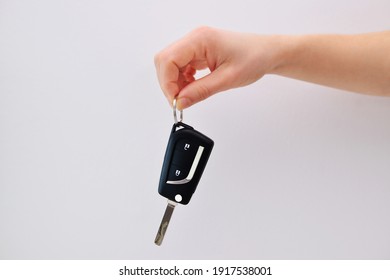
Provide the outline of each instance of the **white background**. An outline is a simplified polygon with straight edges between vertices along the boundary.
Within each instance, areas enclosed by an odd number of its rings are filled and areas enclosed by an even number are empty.
[[[44,280],[92,279],[97,280],[118,279],[215,279],[227,278],[235,280],[239,279],[290,280],[310,280],[314,279],[323,280],[333,279],[338,280],[349,279],[364,280],[368,279],[383,280],[388,280],[390,275],[389,260],[267,260],[161,260],[157,262],[153,260],[0,260],[0,276],[8,280],[19,280],[23,279]],[[174,276],[168,276],[170,271]],[[162,275],[157,275],[161,271]]]
[[[389,0],[355,1],[325,0],[317,1],[173,1],[0,1],[0,259],[390,259],[390,124],[390,99],[354,94],[275,76],[267,76],[253,85],[217,95],[185,111],[183,120],[215,140],[215,147],[198,188],[189,205],[177,207],[162,247],[157,247],[153,242],[167,201],[156,192],[166,145],[173,120],[171,110],[158,85],[153,64],[153,55],[197,26],[208,25],[232,30],[266,34],[355,33],[385,30],[390,28]]]

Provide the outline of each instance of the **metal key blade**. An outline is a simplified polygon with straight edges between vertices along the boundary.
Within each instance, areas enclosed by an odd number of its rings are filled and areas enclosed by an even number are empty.
[[[154,243],[159,246],[161,245],[163,240],[170,221],[172,214],[177,203],[170,200],[168,200],[168,203],[163,217],[156,236]]]

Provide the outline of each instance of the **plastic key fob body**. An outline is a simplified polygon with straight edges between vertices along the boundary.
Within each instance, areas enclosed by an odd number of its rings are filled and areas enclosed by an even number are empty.
[[[160,179],[158,191],[161,195],[172,201],[186,205],[188,204],[198,184],[206,165],[215,142],[192,127],[179,121],[173,125],[164,158]]]

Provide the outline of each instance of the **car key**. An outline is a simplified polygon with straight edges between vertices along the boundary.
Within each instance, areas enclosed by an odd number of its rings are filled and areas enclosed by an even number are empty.
[[[188,204],[197,186],[205,168],[214,144],[213,140],[201,133],[197,131],[192,127],[182,122],[183,116],[182,111],[180,111],[180,121],[177,120],[176,111],[176,100],[174,100],[173,106],[175,123],[172,128],[167,147],[162,168],[158,190],[159,194],[168,199],[168,204],[155,239],[156,245],[161,245],[175,206],[179,203],[184,205]]]

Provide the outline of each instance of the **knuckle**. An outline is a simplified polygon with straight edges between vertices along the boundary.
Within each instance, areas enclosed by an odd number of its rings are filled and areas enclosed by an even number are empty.
[[[198,36],[202,38],[209,38],[213,36],[214,32],[214,28],[207,26],[200,26],[196,28],[195,28],[192,33],[193,35]]]
[[[173,52],[170,50],[166,49],[156,54],[154,58],[154,62],[157,67],[159,65],[166,66],[171,64],[176,65],[177,55],[177,53]]]
[[[156,66],[161,64],[166,58],[166,53],[165,55],[163,51],[158,52],[160,53],[155,54],[154,59],[154,63]]]

